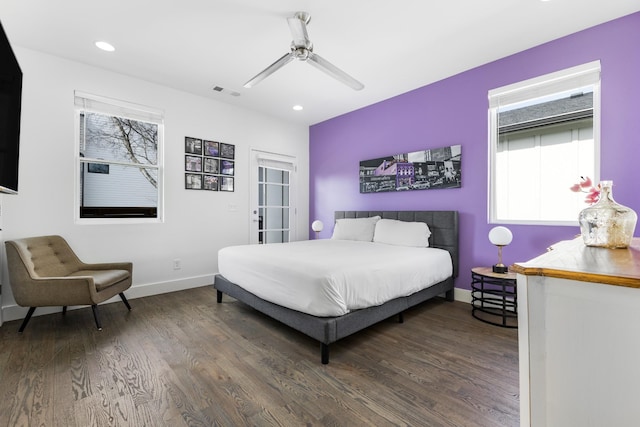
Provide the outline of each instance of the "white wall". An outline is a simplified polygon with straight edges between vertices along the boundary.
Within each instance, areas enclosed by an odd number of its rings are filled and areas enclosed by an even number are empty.
[[[24,75],[22,107],[19,195],[2,197],[3,240],[49,234],[62,234],[84,261],[91,262],[126,260],[134,262],[134,285],[127,295],[132,298],[212,283],[213,276],[217,271],[217,252],[222,246],[249,243],[249,147],[294,156],[298,159],[298,204],[297,225],[300,236],[306,236],[308,228],[308,128],[279,120],[251,111],[93,67],[30,50],[14,47]],[[84,225],[74,224],[74,89],[162,109],[165,113],[164,224]],[[236,144],[235,192],[217,192],[184,190],[184,136],[209,139]],[[16,306],[8,285],[7,271],[2,271],[2,313],[5,321],[22,318],[27,310]],[[182,260],[182,270],[173,270],[172,259]],[[56,311],[40,309],[35,314]]]

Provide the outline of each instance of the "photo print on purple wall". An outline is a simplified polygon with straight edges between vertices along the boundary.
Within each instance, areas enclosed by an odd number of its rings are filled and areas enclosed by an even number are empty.
[[[393,155],[386,157],[361,161],[359,165],[359,171],[360,193],[368,193],[413,190],[456,188],[461,188],[461,144],[451,146]]]

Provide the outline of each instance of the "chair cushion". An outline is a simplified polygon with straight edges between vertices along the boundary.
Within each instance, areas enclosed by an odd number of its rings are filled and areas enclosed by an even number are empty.
[[[129,272],[126,270],[79,270],[69,275],[69,277],[86,276],[93,276],[97,292],[99,292],[109,287],[129,278]]]

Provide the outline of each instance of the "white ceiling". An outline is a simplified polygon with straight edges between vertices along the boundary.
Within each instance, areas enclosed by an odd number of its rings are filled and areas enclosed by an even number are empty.
[[[469,69],[560,37],[640,10],[640,0],[550,0],[443,0],[439,2],[422,0],[148,0],[1,0],[0,19],[12,44],[75,60],[235,105],[256,110],[294,122],[311,125],[417,88]],[[308,30],[315,52],[365,84],[364,90],[355,91],[303,62],[292,62],[251,89],[244,89],[243,84],[288,51],[291,39],[286,19],[297,11],[308,11],[312,17]],[[115,52],[107,53],[93,47],[96,40],[105,40],[117,47]],[[292,111],[293,104],[304,105],[304,111]],[[214,85],[226,88],[222,93],[212,91]]]

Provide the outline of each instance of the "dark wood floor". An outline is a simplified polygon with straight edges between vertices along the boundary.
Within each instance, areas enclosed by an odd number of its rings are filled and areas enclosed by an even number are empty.
[[[471,317],[469,304],[436,300],[407,311],[403,325],[392,318],[332,345],[330,365],[320,364],[319,343],[225,296],[223,304],[217,304],[213,287],[206,287],[132,300],[133,310],[129,313],[121,302],[100,306],[104,330],[96,331],[90,309],[73,310],[68,313],[34,317],[23,334],[18,334],[19,321],[6,322],[0,329],[0,425],[7,426],[328,426],[395,425],[426,426],[518,426],[518,380],[517,331],[487,325]]]

